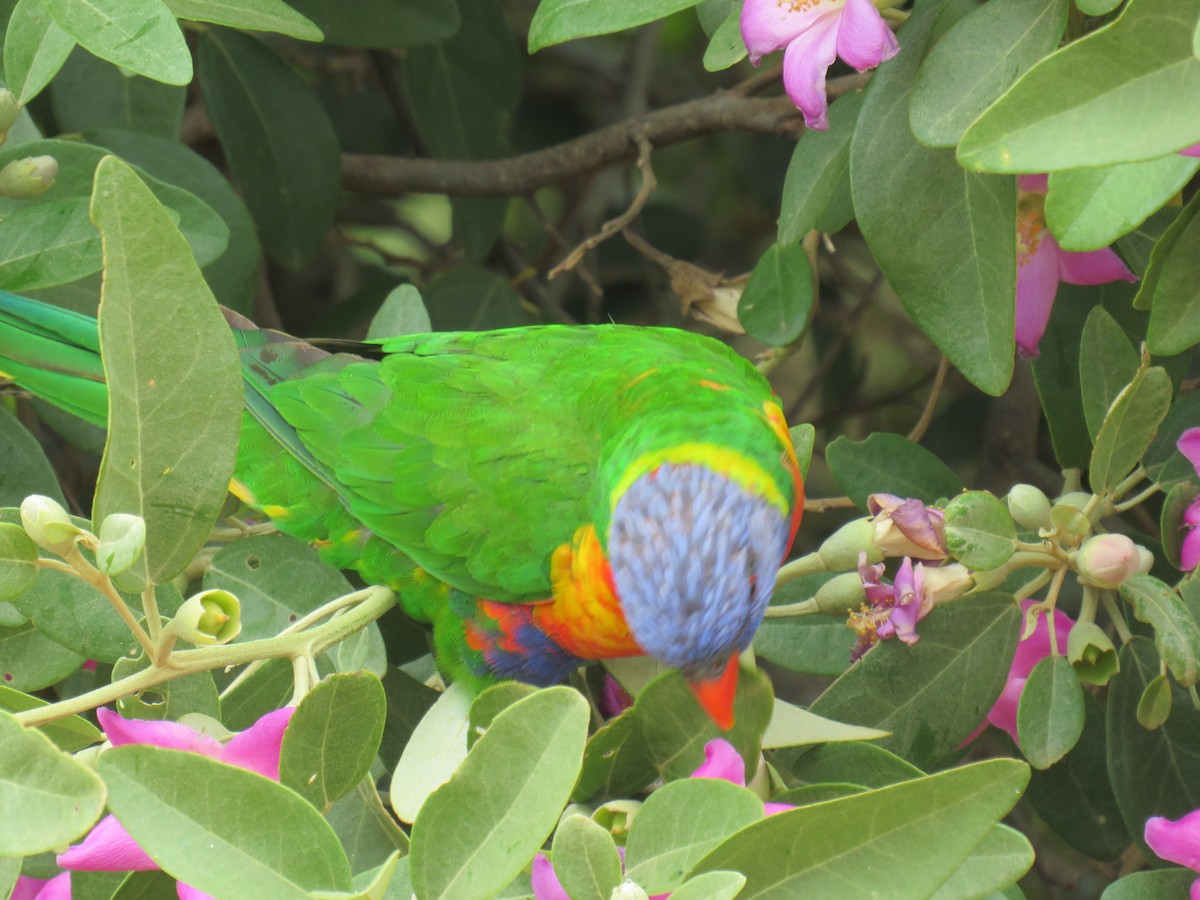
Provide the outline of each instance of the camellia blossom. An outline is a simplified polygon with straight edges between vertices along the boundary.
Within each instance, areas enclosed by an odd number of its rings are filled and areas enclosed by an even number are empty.
[[[1082,252],[1063,251],[1047,228],[1044,207],[1048,175],[1019,175],[1018,182],[1017,248],[1017,271],[1015,333],[1018,350],[1026,358],[1038,356],[1038,346],[1047,326],[1060,281],[1076,285],[1094,285],[1120,280],[1135,283],[1138,279],[1111,248]]]
[[[198,753],[221,762],[249,770],[278,782],[280,751],[283,735],[295,708],[288,707],[264,715],[252,726],[224,744],[177,722],[126,719],[106,709],[97,709],[97,716],[108,740],[114,747],[130,744],[143,744]],[[111,813],[96,825],[81,844],[72,847],[57,857],[57,863],[62,869],[88,871],[133,871],[156,870],[161,868],[134,840]],[[179,900],[212,900],[209,895],[180,882],[176,886]],[[38,900],[55,900],[50,896],[37,895]]]
[[[718,737],[704,745],[705,761],[691,774],[690,778],[712,778],[727,781],[745,787],[745,765],[740,753],[727,741]],[[533,861],[531,883],[535,900],[570,900],[556,875],[551,861],[544,853],[538,853]],[[764,802],[765,815],[771,815],[796,808],[790,804]],[[651,895],[650,900],[662,900],[669,897],[669,893]],[[624,862],[624,848],[618,848],[623,866]]]
[[[1196,810],[1174,821],[1161,817],[1152,817],[1147,820],[1144,830],[1144,839],[1153,851],[1161,858],[1200,872],[1200,810]],[[1190,895],[1191,900],[1200,900],[1200,877],[1191,884]]]
[[[783,79],[786,93],[803,113],[807,127],[819,130],[828,129],[826,86],[826,70],[838,57],[859,71],[867,70],[894,56],[900,50],[895,36],[870,0],[745,0],[740,17],[741,32],[752,63],[757,66],[763,56],[785,48],[783,63]]]
[[[1051,655],[1051,648],[1048,616],[1039,613],[1035,630],[1029,637],[1020,640],[1002,693],[988,713],[985,721],[964,743],[970,742],[991,724],[1007,732],[1019,746],[1017,730],[1017,712],[1022,692],[1032,670],[1042,660]],[[1053,613],[1058,655],[1065,655],[1070,632],[1075,623],[1068,615],[1056,609]],[[1021,602],[1022,613],[1026,613],[1037,601],[1030,599]]]
[[[1181,568],[1185,571],[1190,571],[1200,565],[1200,527],[1200,495],[1186,509],[1183,516],[1183,525],[1189,529],[1184,539],[1181,550]],[[1177,442],[1177,448],[1192,464],[1200,477],[1200,427],[1184,430]]]

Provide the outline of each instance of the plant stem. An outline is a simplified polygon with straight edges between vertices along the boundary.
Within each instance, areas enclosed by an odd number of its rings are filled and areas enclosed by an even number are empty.
[[[1129,642],[1133,636],[1115,599],[1111,592],[1105,591],[1101,595],[1101,602],[1113,623],[1119,637],[1123,644]]]
[[[324,624],[303,632],[236,644],[171,652],[164,666],[144,669],[116,682],[75,697],[42,707],[14,714],[18,721],[26,727],[33,727],[89,710],[177,677],[213,669],[237,666],[263,659],[276,658],[302,659],[322,652],[378,618],[394,605],[395,593],[386,587],[371,586],[339,600],[357,599],[355,607]]]
[[[39,566],[69,572],[79,579],[92,586],[105,596],[148,656],[153,655],[154,643],[132,613],[108,577],[91,565],[82,555],[77,546],[72,546],[65,555],[66,565],[50,560],[39,560]]]
[[[1135,496],[1125,501],[1113,505],[1116,512],[1123,512],[1138,505],[1159,491],[1162,488],[1156,483],[1151,485]]]
[[[800,602],[768,607],[764,614],[764,619],[794,617],[815,614],[819,611],[815,597]]]
[[[829,571],[818,553],[813,552],[790,562],[784,565],[778,572],[776,578],[776,588],[789,582],[811,574],[819,574]]]
[[[151,640],[157,646],[160,642],[163,627],[155,593],[155,585],[151,584],[141,593],[143,612],[146,619],[148,634]]]

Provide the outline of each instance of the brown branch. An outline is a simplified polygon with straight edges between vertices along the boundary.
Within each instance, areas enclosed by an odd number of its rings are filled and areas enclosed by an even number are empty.
[[[733,91],[724,91],[625,120],[555,146],[509,158],[493,160],[434,160],[345,153],[342,158],[342,182],[345,189],[364,193],[394,195],[417,192],[476,197],[525,195],[545,186],[590,173],[637,157],[637,135],[659,148],[712,133],[740,131],[796,138],[804,131],[802,116],[787,96],[767,98],[745,97]],[[869,75],[855,74],[829,80],[827,92],[830,100],[863,87]]]

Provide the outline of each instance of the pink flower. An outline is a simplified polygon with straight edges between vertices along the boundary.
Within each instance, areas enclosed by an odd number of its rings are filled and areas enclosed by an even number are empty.
[[[1175,821],[1160,817],[1152,817],[1147,820],[1144,831],[1144,839],[1154,852],[1163,859],[1200,872],[1200,809],[1187,814]],[[1191,884],[1190,895],[1191,900],[1200,900],[1200,878]]]
[[[705,745],[705,761],[691,774],[690,778],[712,778],[727,781],[745,787],[745,765],[740,753],[727,741],[718,737]],[[535,900],[570,900],[568,895],[558,879],[551,861],[544,853],[538,853],[533,860],[531,884]],[[765,815],[771,815],[796,808],[788,804],[764,802]],[[662,900],[669,897],[669,893],[651,895],[650,900]],[[623,864],[624,860],[624,848],[618,848]]]
[[[980,734],[989,723],[1007,732],[1019,746],[1017,730],[1017,709],[1026,681],[1036,664],[1051,654],[1048,621],[1046,615],[1040,613],[1034,633],[1019,642],[1003,691],[979,728],[963,743],[968,743]],[[1075,622],[1070,617],[1056,609],[1054,613],[1054,625],[1056,634],[1058,654],[1065,655],[1069,633]],[[1024,599],[1021,603],[1022,612],[1027,612],[1037,601]]]
[[[1181,568],[1185,571],[1190,571],[1200,565],[1200,528],[1195,527],[1200,525],[1200,497],[1197,497],[1186,509],[1183,516],[1183,525],[1189,529],[1181,547]],[[1192,464],[1200,476],[1200,426],[1184,430],[1177,442],[1177,448]]]
[[[944,559],[947,553],[944,534],[944,513],[936,508],[926,506],[921,500],[877,492],[868,497],[868,507],[875,527],[874,542],[887,557],[906,556],[929,561]]]
[[[605,719],[614,718],[633,705],[634,699],[616,680],[611,674],[606,674],[600,694],[597,700],[597,706]]]
[[[294,709],[289,707],[264,715],[252,726],[225,744],[175,722],[126,719],[106,709],[98,709],[97,716],[107,738],[114,747],[130,744],[143,744],[198,753],[215,760],[255,772],[278,782],[281,741]],[[157,870],[159,865],[142,850],[111,813],[96,825],[81,844],[72,847],[57,857],[58,866],[69,870],[98,871]],[[182,883],[177,883],[179,900],[211,900],[208,895]]]
[[[1037,357],[1039,341],[1045,332],[1060,280],[1073,285],[1094,285],[1119,280],[1135,283],[1138,279],[1110,248],[1084,252],[1063,251],[1045,225],[1044,200],[1047,189],[1048,175],[1019,175],[1018,182],[1016,316],[1015,332],[1018,351],[1023,357]]]
[[[25,876],[19,876],[10,896],[10,900],[71,900],[71,894],[70,873],[65,872],[49,880],[37,879]]]
[[[1191,157],[1200,157],[1200,144],[1196,144],[1179,151],[1179,154]]]
[[[742,35],[752,63],[757,66],[762,56],[784,48],[783,77],[786,93],[803,113],[807,127],[819,130],[828,129],[825,79],[827,70],[837,56],[859,71],[865,71],[894,56],[900,50],[896,39],[870,0],[745,0],[740,19]]]

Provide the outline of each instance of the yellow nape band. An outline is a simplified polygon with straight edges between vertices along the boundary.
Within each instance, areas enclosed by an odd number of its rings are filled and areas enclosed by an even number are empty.
[[[733,449],[705,442],[685,442],[670,447],[643,454],[631,463],[610,495],[610,508],[614,510],[621,497],[637,479],[665,464],[681,465],[700,464],[725,475],[748,492],[760,495],[786,515],[790,513],[790,507],[775,481],[756,461]]]
[[[253,494],[245,484],[236,478],[232,478],[229,483],[227,490],[241,502],[251,506],[258,506]]]

